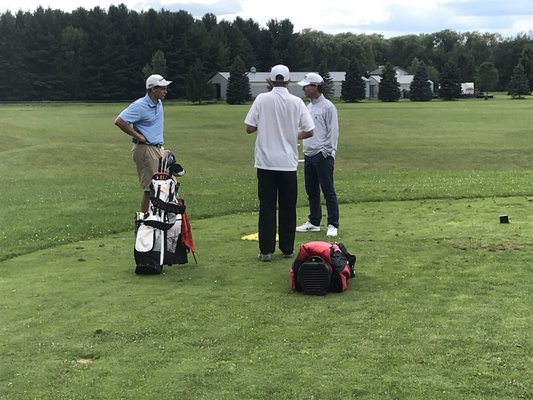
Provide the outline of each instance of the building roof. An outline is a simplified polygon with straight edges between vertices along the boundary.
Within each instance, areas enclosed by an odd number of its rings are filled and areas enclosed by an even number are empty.
[[[250,83],[260,83],[262,84],[267,81],[270,75],[270,72],[246,72]],[[305,75],[311,71],[305,72],[290,72],[290,82],[297,82],[304,79]],[[338,82],[344,81],[345,77],[345,72],[341,71],[329,72],[331,80]],[[230,74],[229,72],[219,72],[219,74],[227,80],[229,80]]]
[[[374,70],[369,72],[369,75],[378,75],[378,76],[382,75],[385,66],[382,65],[380,66]],[[408,73],[406,70],[398,66],[394,66],[393,68],[395,71],[397,76],[400,75],[407,75]]]

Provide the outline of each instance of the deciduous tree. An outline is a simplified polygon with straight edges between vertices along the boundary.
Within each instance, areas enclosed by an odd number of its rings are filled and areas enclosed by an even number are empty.
[[[476,83],[478,87],[481,91],[485,92],[485,98],[488,99],[488,92],[494,89],[498,83],[499,77],[498,71],[492,62],[486,61],[480,65],[477,71],[476,78]]]
[[[198,59],[190,68],[187,74],[186,81],[186,89],[187,99],[195,103],[201,104],[201,102],[212,96],[209,95],[207,80],[208,82],[208,76],[204,69],[203,63]]]

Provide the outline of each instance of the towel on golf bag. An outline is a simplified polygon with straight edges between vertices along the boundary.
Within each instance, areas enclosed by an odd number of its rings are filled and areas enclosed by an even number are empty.
[[[311,241],[301,245],[297,257],[290,269],[290,284],[291,288],[302,293],[312,295],[324,295],[328,292],[335,292],[339,293],[344,291],[348,288],[347,281],[355,276],[355,270],[356,256],[349,253],[343,243],[319,241]]]
[[[186,212],[184,211],[181,216],[182,216],[182,220],[180,238],[180,244],[185,248],[187,252],[192,252],[194,257],[195,247],[194,240],[193,240],[191,228],[190,224],[189,219]],[[178,199],[178,202],[183,205],[184,205],[183,199]]]

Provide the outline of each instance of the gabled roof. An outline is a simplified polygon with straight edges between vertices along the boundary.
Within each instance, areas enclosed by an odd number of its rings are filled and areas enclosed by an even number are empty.
[[[414,75],[397,75],[396,78],[397,82],[401,85],[410,85],[414,78]],[[373,75],[370,77],[374,79],[379,83],[380,83],[382,79],[382,77],[377,75]],[[434,83],[430,80],[427,80],[432,83]]]
[[[409,84],[413,81],[414,77],[414,75],[397,75],[396,78],[399,84]]]
[[[379,67],[374,70],[369,72],[369,75],[382,75],[384,67],[386,66],[380,65],[382,66],[377,66]],[[396,75],[407,75],[408,73],[408,71],[407,71],[402,68],[398,66],[394,66],[393,68],[396,72]]]

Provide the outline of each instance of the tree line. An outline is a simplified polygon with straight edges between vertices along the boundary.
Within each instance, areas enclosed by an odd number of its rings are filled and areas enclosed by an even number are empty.
[[[105,9],[98,7],[90,9],[79,8],[71,12],[39,7],[34,12],[0,13],[0,101],[81,100],[124,100],[139,97],[144,90],[143,81],[151,73],[159,73],[174,81],[167,97],[200,100],[209,96],[207,82],[216,72],[255,67],[259,71],[268,71],[273,64],[284,63],[293,71],[360,71],[364,73],[386,64],[398,65],[414,75],[422,62],[427,76],[438,87],[447,63],[455,63],[462,82],[486,82],[489,76],[490,90],[507,90],[517,64],[522,65],[529,87],[533,89],[533,32],[504,37],[497,33],[459,32],[447,30],[427,34],[405,35],[386,39],[382,35],[343,33],[334,35],[309,29],[297,33],[289,19],[280,20],[270,19],[264,28],[251,19],[218,20],[214,14],[206,14],[201,18],[195,18],[186,11],[151,10],[136,12],[123,4]]]

